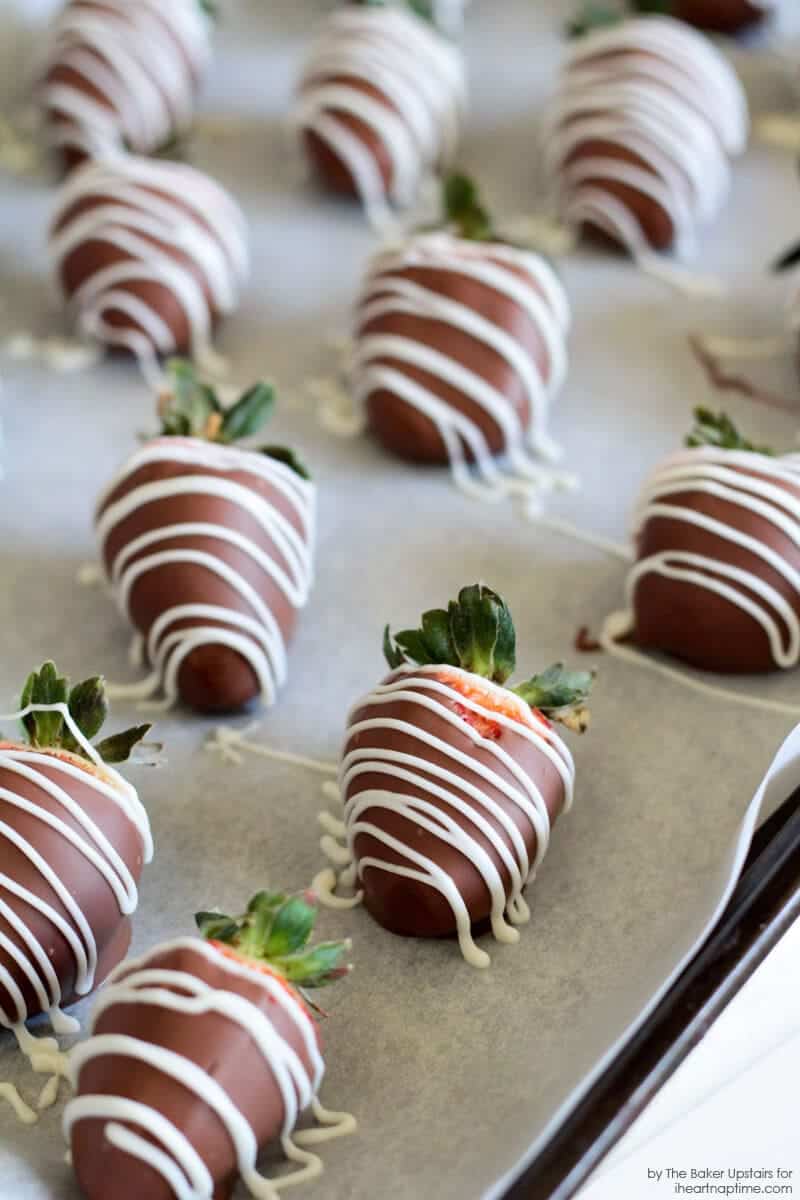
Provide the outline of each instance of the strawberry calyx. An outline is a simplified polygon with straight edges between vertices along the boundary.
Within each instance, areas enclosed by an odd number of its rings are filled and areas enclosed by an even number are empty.
[[[103,676],[94,676],[70,687],[68,678],[60,676],[54,662],[46,661],[39,670],[31,673],[25,683],[20,700],[21,724],[28,745],[33,749],[73,760],[88,770],[96,765],[74,733],[64,715],[62,705],[85,740],[90,743],[100,731],[108,715],[108,704]],[[102,762],[110,765],[125,762],[153,727],[148,723],[111,735],[92,745]]]
[[[685,440],[686,447],[692,448],[711,446],[722,449],[752,452],[772,457],[775,455],[775,451],[769,447],[757,445],[743,437],[732,420],[723,412],[716,414],[704,407],[698,406],[693,411],[695,424]]]
[[[215,389],[201,378],[191,362],[176,358],[167,362],[165,386],[158,399],[158,414],[161,421],[160,435],[194,438],[222,445],[231,445],[256,435],[268,421],[274,408],[276,399],[274,386],[262,380],[243,393],[235,403],[228,407],[223,406]],[[258,448],[257,452],[283,463],[304,479],[310,479],[309,471],[294,451],[284,446],[268,445]]]
[[[623,22],[630,13],[641,15],[674,15],[675,5],[674,0],[628,0],[627,4],[622,0],[610,3],[606,0],[586,0],[578,15],[568,22],[566,29],[567,36],[571,38],[581,37],[598,30],[615,26]]]
[[[447,609],[429,610],[422,615],[420,628],[392,634],[389,625],[385,627],[383,647],[389,667],[396,669],[408,664],[416,665],[451,666],[504,688],[516,667],[516,634],[509,607],[500,595],[481,583],[460,589],[457,600],[450,602]],[[510,708],[493,700],[489,706],[519,719],[519,707],[510,697],[518,697],[537,715],[559,722],[576,732],[583,732],[589,726],[590,714],[586,703],[594,680],[592,672],[566,670],[563,664],[557,663],[516,687],[508,688]],[[478,686],[478,697],[482,705],[486,705],[487,688]],[[466,720],[477,728],[476,714],[467,708]],[[495,722],[488,722],[487,736],[497,738]]]
[[[577,15],[568,22],[566,28],[566,33],[569,38],[578,38],[599,30],[620,24],[625,19],[625,11],[618,5],[614,5],[597,0],[587,0]]]
[[[351,966],[341,961],[352,946],[349,940],[309,944],[318,912],[314,897],[309,893],[298,895],[264,890],[254,895],[243,914],[233,917],[214,911],[203,911],[195,914],[195,921],[202,936],[227,956],[259,972],[273,975],[292,988],[313,989],[327,986],[350,973]]]
[[[438,28],[436,19],[435,0],[406,0],[406,7],[419,18],[433,25]],[[356,6],[374,8],[386,8],[391,6],[394,0],[354,0]]]

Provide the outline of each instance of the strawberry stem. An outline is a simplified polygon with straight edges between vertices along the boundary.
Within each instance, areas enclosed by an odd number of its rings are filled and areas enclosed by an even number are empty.
[[[243,393],[232,406],[224,408],[215,389],[200,378],[192,364],[182,359],[171,359],[166,366],[167,386],[159,398],[158,411],[161,422],[160,436],[175,436],[199,439],[218,444],[231,445],[254,436],[266,425],[273,411],[276,401],[275,388],[262,380]],[[269,445],[259,448],[258,452],[284,463],[302,477],[310,479],[309,472],[294,451],[285,447]]]
[[[756,445],[743,437],[729,417],[724,413],[715,414],[709,409],[702,407],[696,407],[693,412],[695,425],[686,439],[686,446],[692,448],[709,445],[728,450],[740,450],[774,456],[775,452],[771,448]]]
[[[60,676],[54,663],[47,660],[39,670],[31,673],[24,686],[20,700],[20,709],[34,708],[22,718],[22,726],[31,747],[37,749],[61,749],[88,759],[85,749],[73,734],[60,711],[37,711],[37,706],[65,705],[73,721],[85,739],[90,742],[100,731],[108,715],[108,705],[105,692],[105,680],[100,676],[91,677],[71,687],[67,678]],[[147,734],[153,726],[144,724],[113,735],[96,744],[94,748],[104,762],[114,764],[127,761],[133,749]]]
[[[252,898],[244,914],[233,918],[217,912],[197,912],[195,920],[202,937],[229,946],[246,958],[267,964],[294,986],[302,989],[323,987],[347,975],[351,968],[340,961],[350,948],[349,941],[327,942],[309,945],[317,915],[317,906],[309,902],[307,895],[292,895],[281,892],[261,891]]]
[[[451,601],[447,609],[431,610],[423,614],[420,629],[401,631],[394,637],[388,624],[384,630],[383,651],[389,666],[395,670],[407,663],[421,665],[454,666],[502,685],[511,677],[516,667],[516,635],[511,614],[506,603],[500,595],[481,583],[461,589],[457,601]],[[582,731],[588,726],[589,714],[585,703],[593,684],[593,675],[587,672],[569,672],[559,663],[512,690],[533,708],[577,731]]]
[[[493,222],[488,209],[483,205],[477,184],[465,174],[458,172],[452,172],[445,177],[443,184],[443,205],[446,224],[463,239],[478,241],[492,241],[495,237]]]

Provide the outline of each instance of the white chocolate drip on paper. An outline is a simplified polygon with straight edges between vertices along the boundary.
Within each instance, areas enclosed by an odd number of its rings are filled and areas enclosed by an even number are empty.
[[[411,207],[426,174],[453,159],[466,97],[464,66],[460,53],[425,22],[404,10],[350,6],[329,16],[305,67],[293,116],[298,131],[314,133],[347,168],[370,218],[383,227],[391,220],[387,205]],[[343,122],[344,115],[364,123],[379,141],[391,164],[391,180],[388,194],[374,150]],[[382,100],[362,90],[359,84],[379,90]]]
[[[757,139],[762,143],[795,153],[800,152],[800,117],[795,113],[771,113],[760,116],[755,124],[755,131]]]
[[[538,525],[553,532],[561,534],[603,552],[607,555],[631,563],[635,555],[631,543],[618,543],[602,536],[585,530],[571,522],[554,516],[533,515],[532,520]]]
[[[694,280],[654,252],[634,212],[602,185],[604,180],[622,183],[657,203],[674,227],[674,250],[683,257],[693,252],[699,227],[714,218],[726,199],[730,184],[729,156],[741,154],[746,145],[749,123],[746,97],[735,73],[709,40],[675,19],[647,16],[593,32],[573,44],[563,70],[560,87],[547,115],[544,146],[546,169],[558,184],[558,205],[564,220],[573,227],[591,221],[622,243],[650,271],[704,295],[714,281]],[[609,142],[638,156],[647,166],[598,154],[568,162],[569,156],[587,141]]]
[[[87,370],[94,366],[101,360],[103,350],[100,346],[83,341],[50,335],[40,338],[31,333],[21,331],[11,335],[0,344],[0,353],[14,360],[34,362],[54,372],[64,374]]]
[[[141,842],[144,862],[151,861],[153,849],[148,817],[134,789],[117,771],[105,764],[77,726],[66,704],[30,705],[16,713],[0,717],[1,721],[15,721],[35,712],[57,712],[98,773],[83,769],[75,756],[58,757],[22,745],[0,748],[0,797],[4,806],[19,810],[62,836],[85,860],[87,872],[95,872],[112,891],[122,916],[133,914],[139,901],[136,883],[125,862],[90,816],[69,794],[74,780],[98,793],[104,803],[118,807],[135,828]],[[14,1004],[13,1013],[0,1008],[0,1025],[14,1031],[26,1055],[50,1053],[54,1048],[31,1037],[24,1029],[24,1022],[39,1012],[51,1013],[54,1026],[59,1032],[73,1032],[76,1025],[59,1010],[62,999],[61,984],[49,958],[48,947],[39,941],[11,902],[14,896],[36,910],[63,936],[74,956],[76,994],[83,997],[93,990],[99,952],[89,919],[65,881],[27,838],[18,832],[8,819],[0,820],[0,840],[10,844],[27,859],[68,916],[0,870],[0,916],[12,927],[21,946],[0,932],[0,946],[17,963],[36,995],[38,1008],[29,1012],[23,993],[8,970],[0,965],[0,982]],[[80,827],[78,831],[58,816],[16,790],[8,776],[31,783]]]
[[[769,360],[782,356],[796,348],[796,337],[789,332],[757,337],[739,337],[727,335],[708,334],[698,335],[697,342],[702,350],[715,357],[729,359],[752,360]]]
[[[192,562],[223,579],[242,599],[243,609],[206,604],[167,606],[144,634],[146,658],[154,666],[151,675],[139,684],[108,687],[109,697],[146,699],[163,690],[165,707],[171,707],[178,699],[178,674],[182,662],[195,647],[217,643],[232,647],[246,659],[256,675],[265,704],[272,703],[287,674],[287,648],[275,616],[249,581],[227,562],[222,551],[229,544],[244,552],[280,590],[294,609],[306,605],[313,580],[313,548],[315,524],[315,486],[277,459],[256,452],[189,439],[156,438],[135,453],[106,491],[106,497],[143,467],[161,461],[220,472],[214,475],[186,473],[137,486],[107,508],[97,520],[96,530],[101,556],[112,530],[142,507],[184,495],[214,496],[239,507],[261,527],[265,541],[276,547],[277,555],[223,523],[188,522],[159,526],[119,548],[111,564],[110,583],[122,613],[131,621],[130,596],[136,581],[155,568]],[[301,532],[259,491],[225,476],[243,471],[276,489],[296,513]],[[221,545],[219,554],[192,548],[164,549],[162,543],[179,538],[215,539]],[[175,622],[189,618],[199,622],[187,628],[173,629]]]
[[[602,648],[611,655],[632,665],[650,670],[663,677],[713,700],[727,702],[759,710],[797,718],[800,714],[800,704],[791,704],[756,696],[744,691],[737,691],[708,683],[684,669],[680,669],[659,661],[631,645],[620,643],[634,629],[634,617],[631,611],[621,611],[609,615],[598,638]]]
[[[39,1119],[36,1111],[29,1106],[23,1099],[18,1090],[14,1085],[8,1082],[2,1082],[0,1086],[0,1099],[4,1100],[10,1105],[21,1124],[34,1125]]]
[[[671,455],[646,483],[633,518],[637,539],[651,519],[664,519],[693,526],[759,558],[769,570],[778,574],[791,588],[797,605],[800,601],[800,454],[779,457],[703,446]],[[627,577],[628,607],[634,608],[636,589],[642,580],[654,574],[716,593],[748,614],[767,636],[776,668],[791,669],[800,663],[800,620],[793,604],[765,579],[724,559],[674,548],[638,559]],[[795,549],[792,561],[757,537],[746,532],[743,525],[748,513],[770,523]],[[727,520],[709,516],[681,498],[685,493],[697,493],[726,502]]]
[[[265,1178],[256,1171],[259,1148],[254,1130],[225,1089],[189,1058],[144,1040],[120,1034],[93,1035],[73,1051],[71,1065],[73,1082],[77,1090],[83,1066],[97,1058],[112,1054],[145,1063],[180,1083],[215,1113],[227,1130],[236,1153],[238,1170],[251,1195],[259,1200],[272,1200],[283,1188],[320,1175],[322,1160],[299,1147],[355,1131],[355,1121],[348,1114],[331,1113],[314,1103],[325,1072],[313,1021],[299,999],[290,994],[284,984],[268,974],[253,971],[220,955],[214,948],[197,939],[183,938],[160,946],[145,957],[124,964],[112,974],[110,985],[99,997],[92,1017],[92,1030],[101,1016],[119,1005],[148,1006],[192,1016],[217,1013],[246,1031],[280,1090],[284,1111],[281,1139],[287,1158],[300,1164],[300,1171],[274,1179]],[[119,1096],[80,1094],[66,1106],[63,1128],[68,1141],[75,1125],[84,1120],[104,1120],[106,1140],[156,1169],[173,1189],[178,1200],[211,1200],[214,1184],[206,1164],[181,1131],[157,1109]],[[257,984],[295,1025],[312,1068],[311,1075],[291,1045],[280,1035],[266,1013],[235,990],[214,989],[193,973],[150,966],[152,959],[188,948],[233,977]],[[292,1135],[299,1116],[309,1106],[325,1128],[315,1137],[315,1130]],[[148,1133],[148,1141],[128,1127],[132,1125]]]
[[[574,486],[575,480],[534,459],[534,453],[552,461],[561,454],[546,434],[550,401],[563,383],[567,368],[566,338],[571,318],[565,292],[550,265],[539,255],[500,244],[471,242],[441,232],[414,237],[403,247],[388,250],[374,258],[360,298],[350,375],[354,398],[363,412],[374,393],[390,392],[432,421],[446,448],[455,482],[467,494],[494,502],[516,493],[536,512],[542,492],[558,486]],[[523,386],[529,413],[528,432],[507,396],[445,352],[406,336],[368,331],[370,321],[397,314],[409,314],[449,326],[476,340],[487,352],[501,356]],[[545,346],[547,365],[543,371],[530,350],[503,326],[462,303],[404,276],[415,267],[482,284],[515,304],[534,325]],[[446,402],[429,386],[414,379],[405,368],[419,370],[456,389],[485,412],[502,433],[504,464],[497,462],[478,423]]]
[[[187,350],[202,364],[219,365],[211,343],[214,314],[231,313],[250,268],[247,231],[243,215],[233,198],[210,177],[184,164],[154,161],[121,154],[85,165],[71,175],[60,190],[52,222],[48,248],[52,271],[58,287],[63,291],[62,268],[71,255],[90,242],[98,242],[124,254],[122,260],[94,270],[69,299],[82,335],[105,344],[126,348],[138,358],[147,378],[157,387],[162,383],[156,357]],[[171,292],[184,315],[190,332],[188,347],[178,346],[172,329],[156,309],[132,290],[139,283],[160,283]],[[71,216],[60,229],[55,228],[81,201],[99,197],[103,201],[80,214]],[[111,313],[123,314],[129,326],[117,327],[108,319]],[[164,246],[175,249],[176,258]]]
[[[570,751],[549,723],[535,718],[528,707],[508,690],[481,679],[481,686],[497,694],[505,707],[518,701],[518,717],[482,704],[471,693],[475,678],[456,667],[412,666],[400,668],[391,682],[380,685],[354,706],[348,717],[347,737],[379,730],[399,732],[420,742],[419,755],[375,747],[351,750],[342,757],[340,777],[348,851],[358,878],[369,868],[414,879],[438,890],[451,906],[461,952],[470,966],[489,967],[490,957],[474,943],[468,908],[453,879],[429,857],[381,829],[367,814],[380,809],[398,814],[464,855],[481,876],[492,900],[491,925],[496,940],[513,944],[520,938],[516,926],[530,919],[522,890],[532,881],[548,846],[551,826],[547,807],[537,784],[497,742],[483,737],[445,702],[458,705],[486,721],[511,730],[531,743],[554,767],[562,780],[565,811],[571,808],[575,773]],[[464,753],[424,728],[424,716],[429,712],[456,729],[512,776],[512,782],[490,765]],[[536,853],[532,862],[517,823],[481,788],[481,782],[502,793],[518,809],[536,833]],[[354,847],[359,834],[366,834],[404,858],[408,865],[398,865],[376,856],[357,856]],[[400,720],[382,715],[383,708],[400,701],[420,708],[420,721]],[[498,870],[470,828],[488,840],[512,880],[508,895]],[[336,898],[329,876],[323,873],[312,884],[323,903]],[[387,788],[355,790],[361,774],[386,776]],[[447,757],[449,767],[439,768],[425,754],[430,749]],[[464,676],[468,694],[447,683],[447,676]],[[403,781],[423,792],[429,800],[403,793]],[[467,818],[464,827],[446,813],[443,803]],[[353,722],[354,713],[372,710],[376,713]],[[353,883],[352,868],[340,882]]]
[[[250,741],[247,738],[259,727],[256,723],[242,730],[238,730],[225,726],[218,727],[206,740],[205,747],[208,752],[219,754],[223,761],[232,765],[239,765],[243,760],[243,754],[247,753],[274,761],[282,762],[320,773],[336,776],[339,770],[337,765]]]
[[[50,117],[46,127],[52,146],[93,156],[118,147],[144,154],[155,152],[191,125],[196,90],[211,57],[211,22],[198,0],[105,0],[97,6],[71,0],[54,20],[47,47],[43,76],[56,67],[66,68],[86,84],[43,79],[40,98]]]
[[[39,1112],[45,1111],[53,1107],[56,1103],[58,1099],[60,1084],[60,1076],[55,1074],[45,1083],[38,1097],[36,1107]]]
[[[0,1094],[11,1101],[19,1120],[25,1124],[32,1124],[38,1121],[38,1113],[51,1107],[57,1102],[61,1080],[69,1078],[69,1055],[61,1050],[55,1038],[33,1036],[27,1029],[23,1022],[11,1027],[19,1047],[35,1073],[49,1075],[48,1079],[41,1089],[35,1105],[35,1109],[31,1109],[22,1098],[16,1088],[9,1083],[0,1084]],[[79,1023],[67,1018],[56,1008],[47,1013],[56,1032],[76,1032],[80,1027]]]
[[[22,1021],[10,1029],[17,1041],[20,1051],[28,1060],[34,1072],[40,1074],[51,1074],[58,1077],[68,1077],[68,1055],[62,1052],[56,1039],[48,1037],[37,1037],[30,1033]],[[52,1013],[47,1013],[55,1030]],[[71,1027],[70,1032],[76,1032]]]

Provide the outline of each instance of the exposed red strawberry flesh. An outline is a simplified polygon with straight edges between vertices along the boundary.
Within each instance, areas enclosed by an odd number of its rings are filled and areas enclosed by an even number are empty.
[[[519,724],[535,729],[537,725],[550,725],[549,721],[537,710],[533,709],[507,689],[479,677],[462,672],[450,671],[445,668],[438,674],[437,678],[483,709],[497,713]],[[498,740],[502,734],[504,726],[469,707],[456,704],[453,710],[482,737],[491,740]]]

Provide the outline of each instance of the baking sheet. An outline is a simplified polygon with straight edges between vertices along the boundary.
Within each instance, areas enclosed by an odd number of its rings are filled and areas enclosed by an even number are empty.
[[[794,720],[710,700],[624,663],[600,659],[593,729],[574,748],[578,771],[575,808],[558,826],[532,896],[532,918],[516,948],[486,941],[494,966],[482,974],[463,964],[455,944],[407,941],[382,932],[364,912],[322,914],[324,935],[353,934],[356,973],[328,996],[326,1104],[358,1115],[359,1135],[325,1147],[326,1175],[303,1193],[332,1200],[463,1200],[492,1195],[684,959],[721,903],[743,853],[742,825],[749,802]],[[322,3],[229,3],[203,109],[231,118],[226,136],[208,130],[198,139],[195,158],[236,192],[252,225],[254,271],[240,310],[219,339],[243,385],[264,371],[276,377],[284,398],[273,431],[302,449],[320,483],[318,581],[292,650],[290,684],[253,736],[283,749],[330,761],[338,755],[344,709],[382,675],[381,632],[386,619],[401,626],[479,578],[505,594],[517,622],[520,672],[568,656],[578,626],[594,626],[622,602],[623,565],[605,554],[522,521],[510,506],[486,507],[463,498],[440,472],[405,467],[365,440],[337,441],[321,430],[302,380],[330,369],[326,335],[341,331],[373,239],[354,210],[321,197],[300,180],[285,152],[282,119],[312,21]],[[553,512],[619,541],[643,473],[683,437],[693,403],[717,402],[686,348],[688,328],[770,334],[779,321],[787,284],[767,278],[763,266],[800,232],[793,156],[756,144],[737,168],[730,205],[705,238],[701,269],[722,274],[733,287],[728,300],[689,304],[616,258],[581,250],[562,265],[575,310],[569,382],[554,408],[553,430],[583,482],[580,493],[553,499]],[[0,512],[0,711],[8,711],[29,668],[49,655],[74,676],[99,669],[115,680],[130,678],[126,631],[104,592],[76,586],[77,570],[93,553],[90,519],[94,500],[140,432],[152,427],[152,403],[133,367],[119,360],[69,375],[6,357],[2,360],[5,476]],[[129,772],[152,816],[157,857],[143,878],[134,949],[191,929],[191,912],[216,904],[233,908],[265,882],[301,888],[321,866],[314,818],[324,802],[316,775],[254,758],[228,768],[202,748],[214,724],[178,712],[159,721],[169,767]],[[466,37],[474,104],[461,161],[484,179],[494,208],[508,216],[529,210],[539,188],[535,116],[556,69],[558,31],[570,5],[530,0],[477,0]],[[45,178],[0,179],[0,335],[65,331],[48,288],[42,242],[53,191]],[[0,1107],[0,1195],[20,1200],[74,1200],[78,1193],[63,1160],[58,1108],[29,1130]],[[0,2],[0,45],[15,71],[4,75],[8,101],[36,37],[35,20],[53,5]],[[783,106],[791,93],[784,64],[763,44],[736,54],[760,111]],[[734,396],[724,398],[728,412],[761,440],[790,448],[797,421]],[[40,1088],[5,1036],[1,1039],[0,1072],[32,1100]],[[800,706],[797,674],[731,685]],[[788,359],[751,368],[776,393],[797,394],[795,367]],[[769,809],[800,783],[796,741],[766,801]],[[118,705],[119,725],[135,712]]]

